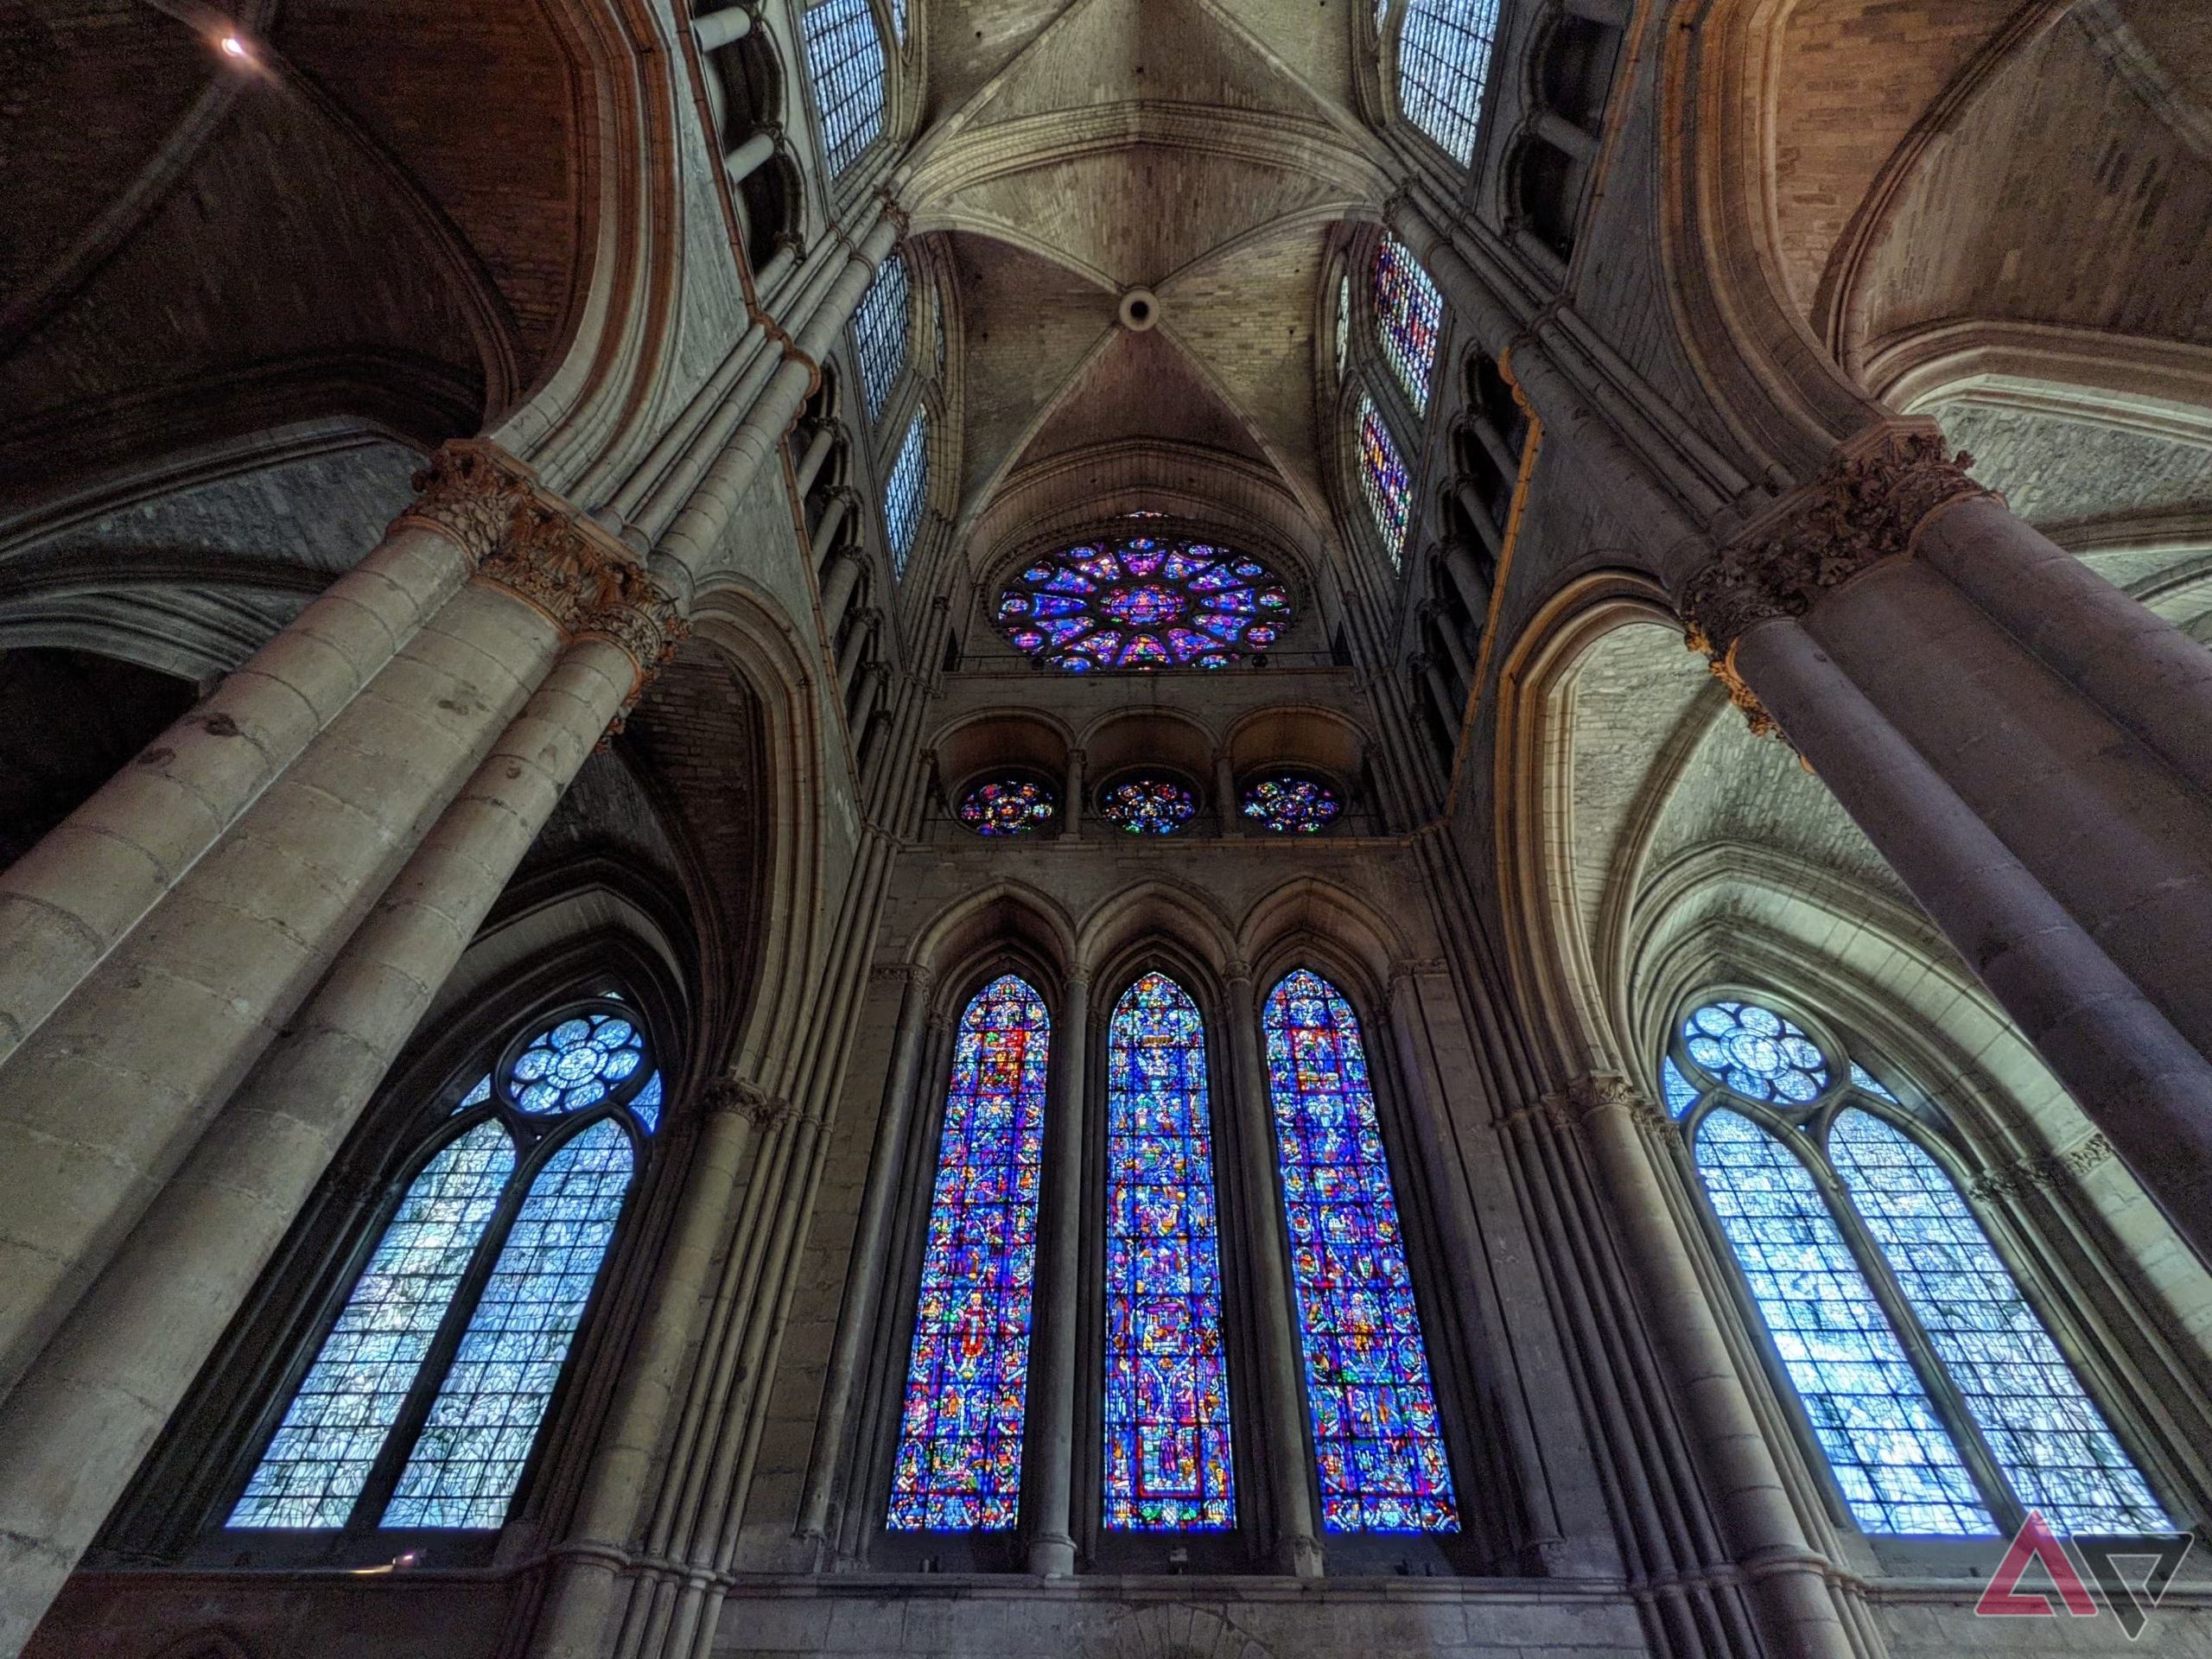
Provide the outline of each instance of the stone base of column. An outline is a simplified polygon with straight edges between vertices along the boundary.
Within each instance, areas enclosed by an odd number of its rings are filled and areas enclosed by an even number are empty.
[[[1300,1579],[1318,1579],[1325,1576],[1325,1568],[1324,1551],[1319,1541],[1310,1536],[1293,1535],[1281,1539],[1277,1547],[1277,1565],[1281,1571]]]
[[[1072,1576],[1076,1570],[1076,1548],[1073,1539],[1064,1535],[1046,1535],[1033,1540],[1029,1547],[1027,1564],[1029,1573],[1046,1577]]]

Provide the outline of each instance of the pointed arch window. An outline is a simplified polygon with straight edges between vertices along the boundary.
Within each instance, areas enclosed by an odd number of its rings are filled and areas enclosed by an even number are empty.
[[[1430,378],[1441,328],[1443,296],[1408,248],[1395,237],[1386,236],[1376,249],[1372,270],[1372,292],[1377,334],[1382,353],[1406,393],[1416,415],[1426,414]]]
[[[2164,1531],[2171,1523],[1947,1169],[1911,1130],[1897,1096],[1870,1067],[1835,1050],[1789,1015],[1748,999],[1726,998],[1694,1007],[1681,1023],[1660,1073],[1669,1110],[1689,1125],[1694,1165],[1775,1351],[1853,1516],[1868,1534],[1979,1535],[2012,1530],[2034,1508],[2061,1534]]]
[[[1410,512],[1412,483],[1392,435],[1370,394],[1363,393],[1357,418],[1358,461],[1363,493],[1380,538],[1395,569],[1399,567]]]
[[[1497,33],[1498,0],[1409,0],[1398,35],[1398,99],[1405,117],[1463,167],[1472,161],[1491,58]]]
[[[911,287],[904,258],[894,251],[883,260],[857,307],[852,326],[869,422],[879,421],[907,363]]]
[[[1328,981],[1303,968],[1281,979],[1267,999],[1262,1022],[1277,1150],[1325,1529],[1333,1532],[1457,1532],[1460,1520],[1359,1024],[1348,1001]]]
[[[442,1124],[435,1147],[409,1180],[224,1523],[232,1530],[494,1529],[504,1522],[602,1270],[634,1180],[639,1148],[658,1122],[662,1082],[636,1015],[616,1001],[599,1001],[526,1032]]]
[[[894,461],[885,489],[884,512],[895,576],[902,576],[913,546],[926,493],[928,417],[925,408],[916,407]]]
[[[973,995],[962,1015],[944,1118],[887,1524],[894,1529],[1004,1531],[1015,1526],[1018,1513],[1050,1039],[1050,1018],[1040,995],[1018,976],[1006,974]]]
[[[806,10],[801,22],[804,50],[818,116],[826,162],[832,177],[841,175],[881,133],[884,116],[886,60],[882,42],[868,0],[828,0]]]
[[[1201,1014],[1189,994],[1167,976],[1152,971],[1136,980],[1116,1002],[1109,1028],[1106,1142],[1106,1240],[1103,1517],[1107,1528],[1134,1530],[1227,1530],[1236,1524],[1230,1392],[1223,1338],[1224,1309],[1205,1041]]]

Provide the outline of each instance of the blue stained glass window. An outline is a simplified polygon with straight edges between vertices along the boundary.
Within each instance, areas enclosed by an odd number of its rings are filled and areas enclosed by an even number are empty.
[[[2057,1533],[2141,1533],[2170,1529],[2170,1521],[1994,1249],[1948,1173],[1903,1131],[1861,1109],[1839,1115],[1827,1143],[1830,1160],[1847,1184],[1851,1203],[1871,1233],[2023,1507],[2041,1510]]]
[[[1291,622],[1293,607],[1288,590],[1262,563],[1232,548],[1141,534],[1102,539],[1070,547],[1039,559],[1014,577],[1000,596],[995,616],[1012,645],[1063,671],[1081,672],[1105,669],[1223,668],[1274,645]],[[1160,516],[1147,510],[1128,518]]]
[[[1897,1096],[1877,1078],[1856,1063],[1850,1065],[1850,1076],[1855,1086],[1884,1100],[1897,1103]]]
[[[801,22],[804,55],[818,112],[826,160],[832,176],[839,175],[881,134],[884,111],[886,63],[882,43],[867,0],[827,0],[806,11]]]
[[[1275,834],[1319,834],[1339,812],[1342,804],[1335,791],[1316,779],[1287,773],[1260,779],[1248,785],[1243,795],[1242,813]]]
[[[1139,776],[1112,785],[1101,793],[1100,809],[1103,817],[1126,832],[1140,835],[1168,835],[1180,829],[1196,812],[1196,800],[1191,791],[1170,779]]]
[[[607,1097],[645,1064],[644,1037],[632,1022],[619,1015],[600,1013],[565,1020],[541,1034],[516,1058],[510,1083],[517,1106],[531,1114],[569,1114],[588,1108]]]
[[[493,1079],[490,1073],[486,1073],[455,1107],[456,1112],[464,1111],[487,1102],[491,1097]]]
[[[1368,505],[1394,568],[1400,563],[1410,513],[1411,489],[1409,476],[1395,442],[1371,397],[1363,395],[1357,423],[1362,487]]]
[[[1685,1020],[1681,1033],[1690,1058],[1727,1088],[1752,1100],[1796,1105],[1811,1103],[1828,1086],[1829,1068],[1819,1048],[1802,1028],[1784,1016],[1755,1003],[1728,999],[1701,1006]]]
[[[882,261],[855,310],[852,327],[869,422],[879,421],[906,364],[909,331],[910,284],[904,259],[894,251]]]
[[[346,1524],[514,1168],[515,1146],[499,1122],[486,1121],[460,1136],[433,1158],[410,1185],[227,1522],[232,1529],[336,1529]]]
[[[634,1160],[630,1140],[617,1121],[604,1117],[573,1135],[554,1153],[537,1175],[511,1229],[383,1517],[386,1528],[493,1528],[501,1525],[593,1290],[629,1189]]]
[[[906,0],[888,0],[888,9],[896,38],[902,45],[906,38]]]
[[[884,513],[895,575],[903,576],[907,558],[912,549],[925,499],[928,468],[927,443],[928,421],[925,409],[916,407],[890,474],[885,490]]]
[[[1464,167],[1472,161],[1491,57],[1497,31],[1498,0],[1409,0],[1398,39],[1398,99],[1405,117]]]
[[[1342,376],[1346,368],[1351,334],[1351,286],[1348,276],[1340,276],[1336,298],[1335,362],[1338,374]]]
[[[1417,413],[1426,413],[1430,376],[1441,329],[1442,296],[1407,247],[1395,237],[1386,237],[1377,249],[1373,267],[1373,295],[1379,339],[1385,356]]]
[[[1678,1117],[1695,1105],[1700,1093],[1683,1075],[1670,1057],[1662,1062],[1662,1080],[1669,1114]]]
[[[1996,1530],[1984,1503],[1888,1318],[1859,1267],[1805,1164],[1764,1129],[1734,1110],[1712,1110],[1695,1130],[1695,1160],[1700,1177],[1787,1373],[1854,1517],[1870,1533],[1978,1535]]]
[[[995,837],[1034,834],[1050,822],[1056,810],[1052,791],[1041,783],[1017,778],[1006,778],[981,782],[964,795],[957,809],[961,822],[978,835]]]
[[[991,982],[972,997],[962,1016],[945,1108],[887,1524],[899,1529],[1007,1530],[1017,1522],[1050,1032],[1048,1012],[1035,989],[1010,974]]]
[[[655,1071],[629,1103],[629,1109],[649,1135],[655,1132],[664,1103],[663,1084],[660,1072]]]
[[[1271,1096],[1325,1529],[1340,1532],[1452,1532],[1459,1528],[1453,1487],[1357,1019],[1340,993],[1316,975],[1300,969],[1284,978],[1268,996],[1263,1020]]]
[[[1222,1338],[1223,1305],[1205,1038],[1198,1007],[1175,982],[1155,971],[1139,978],[1118,1000],[1109,1026],[1107,1089],[1105,1349],[1103,1510],[1109,1529],[1217,1531],[1235,1525],[1230,1397]]]

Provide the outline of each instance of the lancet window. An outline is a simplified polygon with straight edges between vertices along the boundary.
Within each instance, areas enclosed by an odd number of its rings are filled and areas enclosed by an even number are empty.
[[[879,421],[907,364],[911,285],[905,260],[894,251],[881,263],[856,308],[852,327],[870,422]]]
[[[916,407],[893,465],[885,487],[884,518],[895,575],[902,576],[913,546],[926,497],[928,470],[928,416],[925,408]]]
[[[886,60],[881,39],[868,0],[827,0],[806,10],[801,22],[804,51],[815,100],[827,162],[832,176],[839,175],[881,135],[885,106]]]
[[[1363,493],[1380,538],[1395,569],[1401,562],[1411,507],[1411,482],[1395,441],[1370,395],[1362,394],[1357,421],[1358,463]]]
[[[1471,163],[1498,21],[1497,0],[1409,0],[1398,38],[1398,99],[1405,117],[1462,166]]]
[[[1427,411],[1429,385],[1441,328],[1443,306],[1441,294],[1404,245],[1394,237],[1385,236],[1376,249],[1372,270],[1372,292],[1378,341],[1382,353],[1418,416]]]
[[[226,1519],[232,1530],[488,1529],[503,1524],[594,1293],[663,1104],[661,1077],[635,1012],[602,998],[526,1029],[457,1105],[405,1183]]]
[[[1778,1363],[1850,1514],[1868,1534],[1978,1535],[2012,1531],[2034,1509],[2060,1534],[2165,1531],[2165,1512],[1936,1151],[1932,1135],[1872,1066],[1778,1009],[1732,996],[1694,1007],[1681,1022],[1660,1070],[1663,1096],[1688,1134],[1694,1166]]]

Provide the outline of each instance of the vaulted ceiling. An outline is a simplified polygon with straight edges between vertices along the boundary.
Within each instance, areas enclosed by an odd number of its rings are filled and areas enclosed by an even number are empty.
[[[1353,112],[1352,16],[1345,0],[1087,0],[1052,6],[973,1],[931,14],[926,138],[914,172],[914,232],[945,237],[960,289],[963,353],[960,518],[971,524],[1006,485],[1033,467],[1148,448],[1161,466],[1217,460],[1261,470],[1316,524],[1326,522],[1325,411],[1317,406],[1316,335],[1324,275],[1348,213],[1386,194],[1370,136]],[[1121,296],[1140,286],[1158,295],[1157,326],[1135,331],[1116,320]]]

